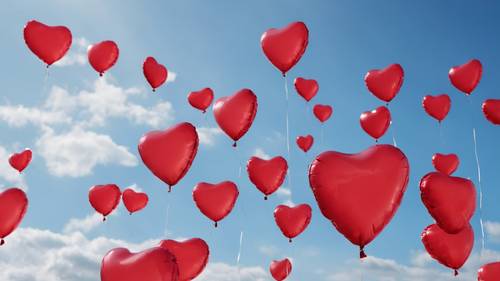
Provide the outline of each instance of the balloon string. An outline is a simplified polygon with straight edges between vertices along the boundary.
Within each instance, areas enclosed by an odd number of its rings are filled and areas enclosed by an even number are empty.
[[[395,136],[396,135],[395,130],[395,129],[392,119],[391,122],[391,132],[392,136],[393,144],[395,147],[398,147]]]
[[[291,193],[292,190],[291,170],[290,165],[291,167],[291,161],[290,144],[290,140],[289,119],[289,95],[287,79],[286,75],[284,75],[284,86],[286,101],[286,137],[287,157],[288,167],[287,174],[288,184]],[[292,192],[289,196],[291,197],[292,196]]]
[[[359,259],[360,263],[360,280],[363,281],[363,275],[364,267],[363,265],[364,259]]]
[[[237,266],[238,280],[241,280],[240,271],[240,261],[242,250],[243,237],[244,233],[242,230],[240,233],[239,245],[239,249],[236,262],[237,262]]]
[[[478,155],[477,144],[477,139],[476,130],[474,126],[473,130],[474,150],[475,158],[477,166],[478,183],[479,191],[479,215],[481,231],[482,238],[481,243],[481,251],[480,256],[481,258],[485,247],[485,235],[483,221],[483,214],[482,210],[483,200],[483,196],[481,180],[481,172],[479,159]]]
[[[169,194],[167,193],[166,215],[165,224],[164,236],[166,236],[167,237],[169,233],[168,229],[169,221],[170,210],[171,204],[170,200],[171,194]]]
[[[444,134],[442,124],[440,121],[438,124],[439,128],[439,132],[441,143],[442,148],[445,149],[446,145],[445,139],[444,138]]]

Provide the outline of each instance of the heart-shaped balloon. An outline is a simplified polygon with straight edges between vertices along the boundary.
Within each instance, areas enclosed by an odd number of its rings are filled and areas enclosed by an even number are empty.
[[[102,261],[100,275],[102,281],[179,281],[179,270],[174,255],[166,249],[159,247],[155,247],[138,253],[131,253],[128,249],[122,248],[117,248],[110,251],[105,255]]]
[[[404,77],[404,71],[400,64],[392,64],[387,67],[383,69],[377,69],[368,71],[364,79],[366,85],[369,91],[375,96],[381,100],[386,102],[390,102],[398,93],[403,83]]]
[[[420,182],[421,198],[423,202],[430,214],[436,221],[440,228],[448,233],[453,234],[457,233],[467,226],[476,208],[476,192],[474,184],[470,180],[458,177],[454,177],[438,172],[431,172],[423,177]]]
[[[175,256],[179,271],[179,281],[191,281],[201,274],[208,262],[209,256],[209,247],[205,241],[199,238],[193,238],[185,241],[165,240],[161,241],[160,246],[161,247],[168,250]]]
[[[216,227],[218,226],[218,222],[227,216],[232,210],[235,204],[239,194],[236,184],[230,181],[225,181],[217,184],[213,184],[202,182],[196,185],[193,191],[193,198],[197,206],[203,214],[213,221],[214,221]]]
[[[375,145],[362,152],[355,154],[347,154],[334,151],[322,152],[311,164],[309,170],[309,179],[310,185],[320,209],[324,216],[331,221],[338,231],[344,235],[352,243],[360,246],[360,256],[365,257],[363,250],[364,246],[371,242],[384,228],[390,221],[396,212],[399,206],[407,187],[409,172],[409,163],[403,152],[391,145]]]
[[[424,109],[430,116],[434,118],[440,122],[445,119],[448,114],[451,107],[451,100],[447,94],[443,94],[435,96],[428,95],[424,96],[422,101],[422,105]]]
[[[168,76],[168,72],[167,68],[163,65],[158,63],[155,58],[151,57],[147,57],[143,64],[143,73],[146,79],[152,88],[153,92],[158,88],[166,81]]]
[[[482,103],[482,110],[485,117],[488,120],[493,124],[498,125],[500,125],[500,99],[488,99]]]
[[[328,120],[331,116],[333,112],[333,108],[329,105],[317,104],[313,107],[313,112],[316,118],[322,123]]]
[[[372,137],[377,140],[384,135],[388,128],[391,123],[391,116],[390,112],[388,108],[384,106],[380,106],[374,110],[370,111],[363,112],[360,117],[360,124],[363,130]]]
[[[20,173],[28,166],[32,158],[32,151],[28,148],[25,149],[25,150],[19,153],[14,153],[9,156],[9,164]]]
[[[257,96],[249,89],[243,89],[231,96],[221,98],[216,101],[213,107],[213,111],[215,119],[219,126],[228,136],[234,140],[233,146],[236,146],[236,142],[247,132],[252,124],[257,112]]]
[[[109,69],[115,64],[118,59],[119,55],[119,50],[117,44],[113,41],[107,40],[90,46],[88,50],[88,59],[90,64],[99,74],[101,76]]]
[[[489,263],[482,266],[478,271],[478,281],[493,281],[500,280],[500,262],[492,262],[494,263]]]
[[[88,196],[89,197],[89,201],[92,207],[99,213],[103,215],[103,221],[106,221],[106,216],[110,214],[118,205],[121,197],[121,193],[120,189],[117,185],[113,184],[107,184],[105,185],[96,185],[90,188]]]
[[[61,59],[66,54],[70,47],[72,42],[72,35],[70,30],[64,26],[48,26],[35,20],[31,20],[24,26],[24,40],[29,49],[41,60],[49,66]]]
[[[480,61],[476,59],[473,59],[468,62],[462,65],[452,67],[449,71],[449,78],[452,84],[459,90],[469,96],[474,90],[480,81],[482,74],[482,65]]]
[[[13,232],[18,226],[21,222],[27,210],[28,206],[28,200],[26,195],[22,189],[16,188],[10,188],[0,193],[0,246],[4,244],[4,238]]]
[[[444,173],[448,175],[452,175],[456,170],[458,167],[460,162],[458,157],[457,155],[452,153],[450,154],[445,154],[437,153],[433,155],[432,159],[432,163],[435,169],[440,172]]]
[[[188,101],[191,106],[205,113],[207,108],[209,107],[212,102],[214,98],[214,94],[212,89],[210,88],[204,88],[203,90],[190,92],[188,96]]]
[[[456,234],[449,234],[440,228],[436,223],[426,228],[421,235],[421,240],[430,256],[443,265],[452,269],[455,271],[455,275],[458,275],[458,269],[460,269],[467,260],[472,250],[474,242],[474,233],[470,225],[468,225],[461,231]]]
[[[272,64],[281,71],[284,76],[300,59],[307,48],[309,31],[306,25],[302,22],[294,22],[283,28],[279,29],[272,28],[266,31],[261,37],[261,46],[265,55]]]
[[[294,80],[294,85],[298,94],[303,97],[306,101],[310,101],[317,93],[319,89],[319,86],[316,80],[312,79],[307,79],[299,77]]]
[[[284,236],[288,238],[291,243],[293,238],[294,238],[301,234],[307,227],[311,220],[312,215],[312,211],[311,207],[307,204],[301,204],[294,207],[290,207],[285,205],[279,205],[275,208],[274,213],[275,222],[280,229]]]
[[[299,136],[296,138],[296,142],[299,148],[305,152],[310,151],[308,150],[312,147],[314,140],[314,139],[312,135],[308,135],[304,136]]]
[[[163,131],[153,131],[146,134],[142,137],[139,143],[138,149],[143,162],[150,170],[154,175],[164,182],[169,185],[169,190],[183,178],[189,169],[197,153],[199,141],[196,129],[192,124],[185,122],[171,127]]]
[[[270,268],[270,272],[273,277],[276,281],[282,281],[286,279],[290,274],[292,270],[292,265],[289,259],[285,258],[287,259],[279,260],[273,260],[271,263]]]
[[[265,195],[265,199],[267,200],[267,196],[275,192],[282,184],[286,176],[288,167],[287,162],[283,157],[279,156],[266,160],[253,156],[255,157],[251,157],[247,163],[247,170],[249,177],[250,181]]]
[[[125,206],[130,213],[131,214],[145,208],[149,200],[147,194],[142,192],[137,192],[131,188],[127,188],[123,193],[122,196],[122,200]]]

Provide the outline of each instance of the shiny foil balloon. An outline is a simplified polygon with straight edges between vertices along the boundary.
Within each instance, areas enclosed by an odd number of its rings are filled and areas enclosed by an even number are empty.
[[[483,265],[478,271],[478,281],[495,281],[500,280],[500,262],[494,262]]]
[[[268,160],[263,159],[253,156],[255,157],[251,157],[247,163],[247,170],[250,181],[265,195],[265,199],[267,200],[267,196],[275,192],[283,183],[285,179],[287,172],[288,168],[287,161],[283,157],[279,156],[273,158]]]
[[[188,97],[188,101],[191,106],[205,113],[207,108],[210,106],[214,98],[214,94],[212,89],[210,88],[205,88],[198,91],[194,91],[189,93]]]
[[[179,271],[179,281],[191,281],[201,274],[208,262],[209,256],[209,247],[205,241],[199,238],[193,238],[185,241],[165,240],[161,241],[160,247],[168,250],[175,256]]]
[[[217,184],[213,184],[202,182],[196,185],[193,191],[193,198],[197,206],[201,212],[215,223],[215,227],[218,227],[218,222],[225,218],[232,210],[235,204],[239,194],[236,184],[230,181],[225,181]]]
[[[199,142],[198,135],[194,126],[190,123],[184,122],[171,127],[163,131],[152,131],[144,135],[140,140],[138,148],[141,158],[144,163],[154,175],[164,182],[169,186],[169,190],[183,178],[189,169],[197,153]]]
[[[306,229],[309,224],[311,220],[312,215],[312,211],[311,207],[307,204],[301,204],[296,206],[291,207],[284,205],[279,205],[275,208],[274,213],[275,222],[285,237],[289,238],[289,242],[292,242],[292,239],[296,237],[302,233]]]
[[[155,58],[151,57],[147,57],[143,64],[143,73],[147,81],[152,88],[153,92],[163,84],[164,84],[168,77],[168,72],[167,68],[163,65],[157,62]]]
[[[306,152],[311,148],[314,142],[314,139],[312,135],[308,135],[304,136],[298,136],[296,139],[297,146],[303,151]]]
[[[360,124],[362,128],[365,132],[376,140],[377,140],[385,134],[391,123],[391,116],[390,112],[388,108],[384,106],[380,106],[374,110],[370,111],[363,112],[360,117]]]
[[[130,188],[128,188],[123,192],[122,196],[122,200],[126,208],[129,212],[131,214],[135,212],[139,211],[146,207],[147,203],[148,203],[149,199],[146,193],[141,192],[137,192]]]
[[[283,76],[299,61],[307,48],[309,32],[307,26],[302,22],[293,22],[283,28],[278,29],[274,28],[268,30],[261,36],[261,46],[264,53],[270,62],[278,69],[282,72]]]
[[[444,120],[448,114],[450,110],[451,106],[451,100],[448,95],[444,94],[435,96],[428,95],[424,96],[422,101],[422,105],[427,114],[428,114],[432,117],[440,122]]]
[[[276,281],[282,281],[286,279],[290,274],[292,270],[292,264],[288,258],[281,260],[274,260],[271,262],[270,269],[269,269],[272,276]]]
[[[110,69],[115,64],[118,59],[119,55],[119,50],[117,44],[113,41],[106,40],[90,46],[88,50],[88,60],[91,66],[98,72],[100,76],[103,76],[104,72]]]
[[[300,96],[304,98],[307,102],[311,100],[317,93],[319,89],[319,85],[316,80],[312,79],[307,79],[299,77],[294,80],[294,85],[297,92]]]
[[[403,83],[404,77],[404,71],[400,64],[392,64],[387,67],[383,69],[377,69],[368,71],[364,79],[366,85],[368,89],[371,93],[382,101],[389,102],[398,94]]]
[[[10,234],[18,227],[22,220],[27,210],[28,206],[28,199],[24,191],[18,188],[10,188],[0,192],[0,246],[4,244],[4,239]]]
[[[456,170],[458,167],[460,162],[458,157],[457,155],[452,153],[450,154],[445,154],[437,153],[433,155],[432,159],[432,163],[435,169],[440,172],[448,175],[452,175]]]
[[[122,248],[117,248],[110,251],[103,258],[100,271],[101,281],[180,281],[179,276],[179,270],[174,255],[166,249],[159,247],[155,247],[138,253],[131,253],[128,249]]]
[[[9,156],[9,164],[10,164],[12,168],[16,169],[19,173],[23,172],[26,167],[28,166],[31,161],[32,157],[32,152],[30,149],[26,148],[25,150],[19,153],[14,153]]]
[[[482,75],[482,65],[480,61],[476,59],[473,59],[468,62],[462,65],[452,67],[449,71],[449,78],[453,86],[468,96],[472,93],[479,83]]]
[[[485,117],[490,122],[495,125],[500,125],[500,99],[488,99],[482,103],[482,110]]]
[[[121,193],[120,189],[117,185],[113,184],[107,184],[105,185],[96,185],[90,188],[88,196],[91,206],[99,213],[103,215],[103,219],[105,222],[107,216],[117,207],[120,201],[121,197]]]
[[[365,257],[363,248],[375,238],[385,227],[390,221],[396,212],[400,204],[407,187],[409,174],[409,163],[403,152],[392,145],[376,145],[356,154],[349,154],[333,151],[324,152],[317,156],[310,166],[309,171],[309,179],[310,185],[322,214],[331,221],[338,231],[354,244],[360,246],[360,257]]]
[[[24,26],[24,40],[29,49],[41,60],[47,65],[47,67],[64,57],[71,45],[72,41],[72,35],[70,30],[64,26],[49,26],[35,20],[31,20]]]
[[[333,112],[333,108],[329,105],[317,104],[313,107],[313,112],[316,118],[322,123],[326,122],[331,116]]]

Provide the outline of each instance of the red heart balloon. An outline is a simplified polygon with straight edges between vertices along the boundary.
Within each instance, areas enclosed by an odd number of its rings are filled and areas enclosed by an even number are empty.
[[[305,152],[306,152],[312,147],[314,140],[313,136],[311,135],[307,135],[305,136],[299,136],[296,138],[296,142],[299,148]]]
[[[202,182],[196,185],[193,191],[193,198],[197,206],[203,214],[215,222],[215,227],[217,227],[219,221],[226,217],[232,210],[235,204],[239,194],[236,184],[230,181],[225,181],[217,184],[213,184]]]
[[[384,106],[380,106],[374,110],[370,111],[363,112],[360,117],[360,124],[363,130],[372,137],[377,140],[384,135],[388,128],[391,123],[391,115],[389,109]]]
[[[28,166],[32,158],[32,151],[28,148],[25,149],[25,150],[19,153],[14,153],[9,156],[9,164],[20,173]]]
[[[279,205],[275,208],[274,213],[275,221],[278,226],[285,237],[289,238],[289,242],[292,242],[292,238],[294,238],[301,234],[307,227],[311,221],[312,211],[311,207],[307,204],[301,204],[294,207],[290,207],[285,205]]]
[[[426,228],[421,235],[421,240],[430,256],[445,266],[455,270],[455,275],[458,275],[458,269],[460,269],[467,260],[472,250],[474,242],[474,233],[470,225],[468,225],[461,231],[456,234],[448,234],[436,224],[432,224]]]
[[[331,116],[333,112],[333,108],[329,105],[316,104],[313,108],[313,112],[316,118],[322,123],[328,120]]]
[[[235,141],[233,146],[236,146],[236,142],[248,131],[254,120],[257,110],[257,96],[249,89],[243,89],[231,96],[221,98],[216,101],[213,107],[214,118],[222,130],[231,138]]]
[[[390,102],[398,93],[403,83],[404,77],[404,71],[400,64],[392,64],[387,67],[383,69],[378,70],[378,69],[368,71],[364,78],[366,86],[371,93],[380,99],[386,102]]]
[[[486,264],[481,267],[478,271],[478,281],[493,281],[500,280],[500,262],[495,262],[487,264]]]
[[[117,45],[115,42],[107,40],[90,46],[88,50],[88,59],[90,64],[99,74],[101,76],[109,69],[115,64],[119,56],[119,50]]]
[[[488,120],[492,123],[496,125],[500,125],[500,99],[489,99],[485,101],[484,101],[482,105],[482,110],[485,117]]]
[[[307,101],[310,101],[317,93],[319,89],[319,86],[316,80],[312,79],[306,79],[299,77],[294,80],[294,83],[297,93],[301,96]]]
[[[455,172],[459,165],[459,159],[457,155],[452,153],[453,154],[445,154],[437,153],[433,155],[432,160],[433,165],[437,171],[444,173],[448,175],[452,175]]]
[[[399,206],[407,186],[409,173],[409,163],[403,152],[391,145],[375,145],[360,153],[354,154],[348,154],[332,151],[325,152],[316,157],[309,169],[309,182],[318,204],[324,216],[331,221],[338,231],[354,244],[359,245],[361,249],[360,256],[365,257],[363,250],[364,246],[371,242],[384,228],[390,221],[396,212]]]
[[[143,64],[143,73],[146,79],[152,88],[153,92],[158,88],[166,81],[168,76],[168,72],[167,68],[163,65],[158,63],[155,58],[151,57],[147,57]]]
[[[179,271],[179,281],[190,281],[199,276],[208,263],[209,255],[209,248],[206,242],[199,238],[195,238],[180,242],[173,240],[165,240],[161,241],[160,246],[161,247],[168,250],[175,256]]]
[[[452,67],[449,71],[449,78],[452,84],[459,90],[468,95],[472,93],[480,81],[482,74],[482,65],[480,61],[476,59],[473,59],[468,62],[462,65]]]
[[[299,61],[306,49],[308,44],[308,36],[309,32],[307,26],[302,22],[294,22],[283,28],[279,29],[272,28],[266,31],[261,38],[261,46],[265,55],[272,64],[282,72],[283,76]]]
[[[283,157],[279,156],[273,158],[269,160],[265,160],[255,156],[250,158],[247,164],[247,171],[251,182],[265,195],[265,199],[267,200],[267,196],[275,192],[283,183],[285,179],[287,172],[288,167],[287,162]]]
[[[281,260],[273,260],[270,266],[270,272],[273,277],[276,281],[280,281],[284,280],[288,277],[292,270],[292,265],[289,259],[285,259]]]
[[[174,255],[166,249],[159,247],[155,247],[138,253],[132,253],[128,250],[124,248],[117,248],[112,250],[106,254],[102,261],[100,274],[101,276],[101,281],[135,281],[139,280],[144,281],[179,281],[179,271]]]
[[[199,141],[196,129],[192,124],[185,122],[176,125],[164,131],[153,131],[146,134],[141,138],[138,148],[142,160],[154,175],[164,182],[169,185],[169,190],[183,178],[189,169],[197,153]]]
[[[0,246],[4,244],[4,238],[13,232],[18,226],[21,222],[27,210],[28,204],[28,200],[26,195],[22,189],[16,188],[10,188],[0,193]]]
[[[207,108],[209,107],[212,102],[214,98],[214,94],[212,89],[210,88],[205,88],[201,90],[189,93],[188,97],[188,101],[192,107],[193,107],[200,110],[204,113],[205,113]]]
[[[49,66],[61,59],[66,54],[70,47],[72,42],[72,35],[70,30],[64,26],[48,26],[35,20],[31,20],[24,26],[24,40],[29,49],[41,60]]]
[[[451,107],[451,100],[448,95],[444,94],[435,96],[428,95],[424,96],[422,103],[424,110],[432,117],[436,119],[440,122],[445,119],[448,114]]]
[[[423,202],[430,214],[436,221],[440,228],[448,233],[453,234],[457,233],[467,226],[476,208],[476,192],[474,184],[470,180],[458,177],[454,177],[438,172],[431,172],[423,177],[420,182],[421,197]]]
[[[141,210],[146,207],[147,204],[149,199],[146,193],[138,192],[137,192],[132,189],[128,188],[123,192],[122,197],[123,202],[125,206],[130,213],[131,214],[140,210]]]
[[[121,193],[120,189],[117,185],[113,184],[107,184],[105,185],[96,185],[90,188],[88,196],[89,197],[89,201],[92,207],[99,213],[103,215],[103,220],[106,221],[106,216],[110,214],[118,205],[121,197]]]

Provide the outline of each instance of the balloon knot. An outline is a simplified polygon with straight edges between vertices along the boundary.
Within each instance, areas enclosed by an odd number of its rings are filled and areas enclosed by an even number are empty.
[[[0,246],[4,245],[5,243],[4,239],[1,239],[0,244]]]
[[[103,215],[103,220],[101,221],[105,222],[106,221],[106,217],[104,216]]]
[[[386,106],[389,107],[389,102],[386,102]]]
[[[264,200],[268,200],[267,194],[264,198]]]
[[[282,76],[285,77],[286,77],[286,72],[282,72]]]
[[[364,251],[364,246],[360,246],[360,259],[363,259],[367,257],[366,253]]]
[[[172,191],[172,187],[170,184],[168,187],[168,192],[170,193]]]
[[[206,114],[206,110],[202,110],[203,115],[205,112]]]
[[[101,73],[100,71],[99,76],[102,77],[103,75],[102,71]]]
[[[48,63],[46,66],[47,70],[50,66]]]
[[[219,227],[218,226],[218,224],[217,220],[214,224],[215,228]]]
[[[376,139],[375,142],[378,143],[378,139]]]
[[[132,212],[130,212],[129,215],[132,215]]]
[[[455,269],[454,272],[454,276],[458,276],[459,273],[458,270]]]
[[[154,88],[153,87],[152,92],[156,92],[156,89]]]
[[[235,141],[232,146],[236,148],[237,146],[237,142]]]
[[[289,239],[289,243],[292,243],[292,239],[290,237]]]

